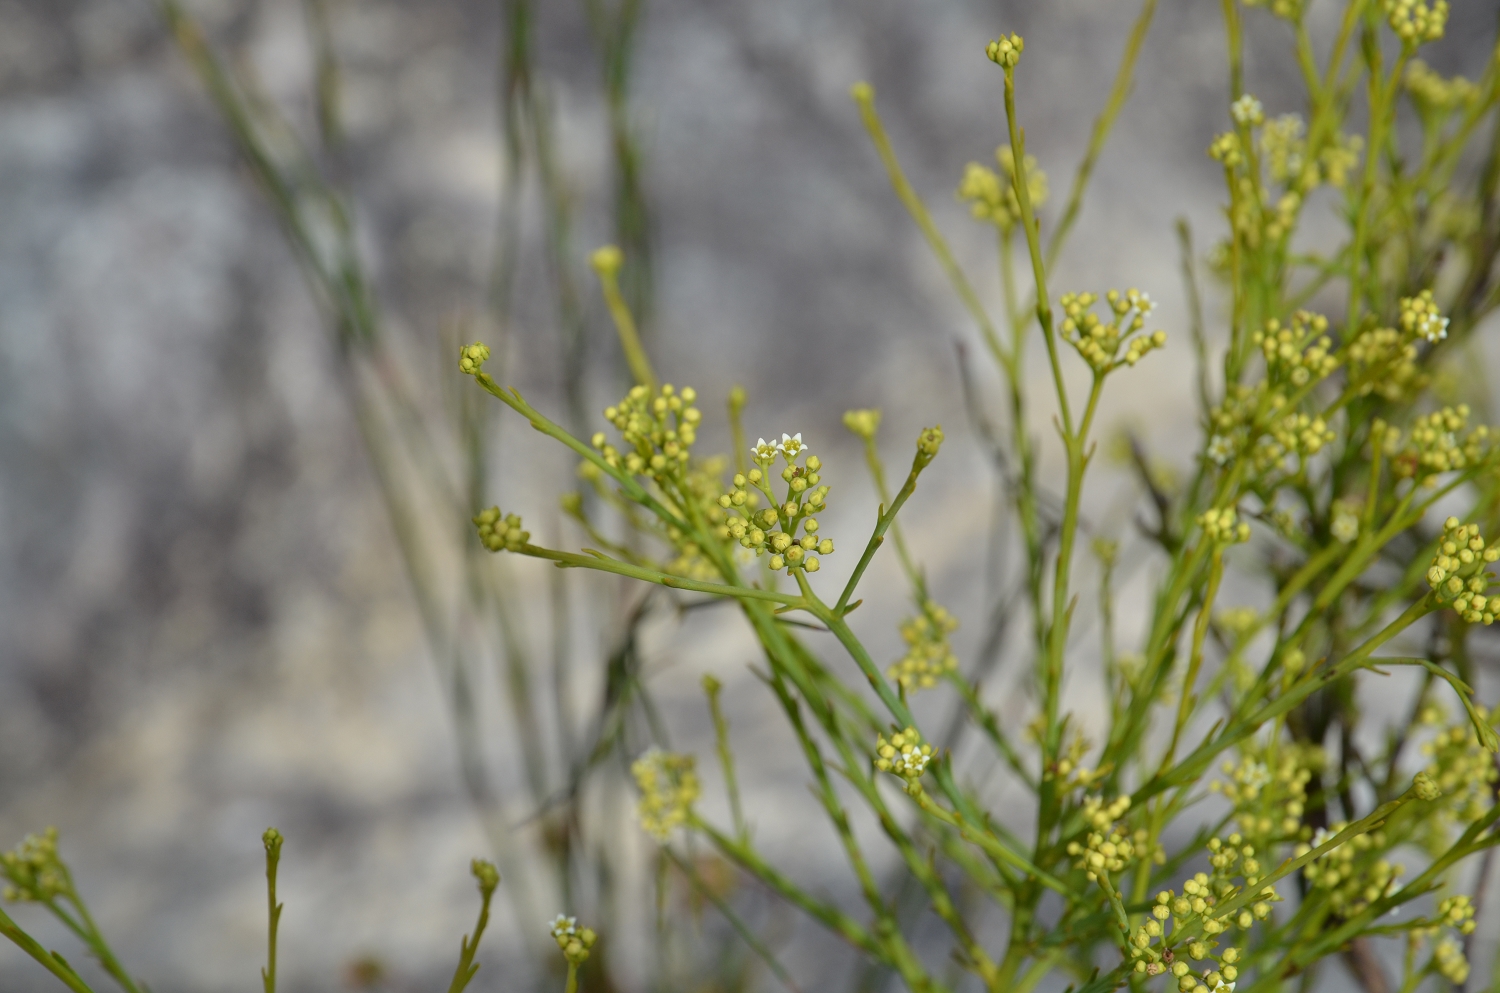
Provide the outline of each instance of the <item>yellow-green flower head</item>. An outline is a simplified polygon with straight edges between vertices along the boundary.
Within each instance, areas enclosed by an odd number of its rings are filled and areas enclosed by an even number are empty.
[[[624,447],[619,449],[609,443],[602,431],[593,435],[592,442],[607,464],[633,474],[646,474],[659,481],[680,477],[688,466],[702,413],[694,404],[697,398],[696,390],[689,386],[679,390],[670,384],[666,384],[654,393],[645,386],[637,385],[616,405],[605,409],[604,416],[620,432]]]
[[[68,873],[59,856],[57,848],[58,832],[55,827],[49,827],[40,835],[28,835],[16,849],[0,855],[0,873],[9,883],[2,894],[7,901],[48,902],[70,891]]]
[[[888,669],[887,675],[908,692],[931,688],[944,676],[957,671],[958,663],[949,643],[949,636],[958,626],[958,621],[950,612],[934,601],[928,600],[922,604],[923,613],[906,619],[900,626],[900,632],[908,647],[906,655]]]
[[[1433,801],[1442,796],[1442,792],[1436,781],[1424,771],[1419,773],[1414,777],[1413,790],[1420,800]]]
[[[923,430],[918,439],[915,461],[917,469],[925,468],[938,454],[944,440],[944,433],[940,424]]]
[[[1413,47],[1442,38],[1449,13],[1449,3],[1445,0],[1384,0],[1384,10],[1390,27],[1406,46]]]
[[[760,439],[751,452],[758,467],[733,477],[731,490],[718,496],[713,512],[723,514],[717,531],[724,540],[733,540],[758,555],[769,554],[768,565],[774,571],[799,569],[816,573],[822,567],[817,556],[833,553],[834,542],[817,534],[821,525],[814,515],[825,509],[829,486],[821,482],[822,461],[815,455],[803,455],[807,451],[799,435],[784,435],[780,444]],[[769,467],[779,456],[787,462],[780,475],[786,486],[784,498],[775,496],[770,488]],[[763,510],[755,510],[763,497],[772,505]],[[802,465],[795,461],[803,456]]]
[[[605,245],[595,250],[590,256],[590,265],[601,275],[616,273],[623,263],[623,254],[617,246],[611,245]]]
[[[1123,293],[1111,289],[1105,296],[1112,315],[1107,322],[1092,311],[1099,297],[1092,293],[1066,293],[1059,300],[1065,316],[1060,328],[1062,335],[1097,373],[1104,374],[1124,366],[1133,366],[1148,352],[1164,347],[1168,338],[1164,331],[1141,333],[1154,304],[1148,293],[1133,288]]]
[[[1250,527],[1248,522],[1238,520],[1236,510],[1232,507],[1211,508],[1198,517],[1198,522],[1209,540],[1222,544],[1229,544],[1245,542],[1250,538]]]
[[[1415,59],[1409,64],[1403,79],[1404,87],[1419,110],[1425,114],[1439,114],[1449,112],[1470,103],[1479,97],[1480,91],[1476,85],[1463,77],[1444,78],[1420,59]]]
[[[1227,132],[1216,137],[1207,150],[1210,157],[1218,161],[1227,168],[1234,168],[1243,163],[1243,154],[1238,134]]]
[[[802,450],[806,447],[802,440],[802,436],[799,432],[792,436],[783,433],[781,442],[778,447],[779,451],[789,464],[794,461]]]
[[[1287,325],[1274,318],[1267,321],[1265,329],[1254,333],[1252,340],[1261,350],[1273,380],[1288,382],[1297,388],[1328,377],[1339,365],[1331,340],[1326,334],[1330,323],[1325,316],[1299,309]]]
[[[1357,502],[1345,501],[1334,501],[1330,526],[1330,534],[1341,543],[1347,545],[1355,541],[1360,531],[1360,509]]]
[[[888,740],[883,734],[877,737],[875,765],[877,769],[900,777],[906,781],[907,792],[916,793],[920,791],[919,781],[934,755],[930,744],[924,743],[918,731],[911,726],[894,734]]]
[[[1018,62],[1020,55],[1024,48],[1024,40],[1018,34],[1012,33],[989,42],[986,48],[986,53],[990,60],[1005,68],[1013,68]]]
[[[1444,938],[1435,948],[1433,958],[1436,969],[1445,978],[1460,988],[1466,981],[1470,972],[1470,966],[1464,954],[1462,944],[1451,938]]]
[[[666,752],[653,747],[634,762],[631,769],[641,794],[638,806],[638,812],[643,828],[660,841],[666,841],[673,829],[686,823],[700,791],[694,756]]]
[[[471,520],[477,527],[480,540],[484,547],[493,552],[504,550],[518,553],[529,540],[530,533],[522,529],[521,517],[516,514],[502,516],[498,507],[492,507],[482,511]]]
[[[1437,548],[1426,576],[1428,583],[1440,600],[1449,601],[1452,608],[1470,623],[1492,624],[1500,607],[1500,597],[1484,595],[1493,577],[1484,567],[1500,558],[1500,546],[1487,547],[1475,524],[1462,525],[1454,516],[1445,521],[1445,533]]]
[[[1413,337],[1419,336],[1434,344],[1446,338],[1450,319],[1442,316],[1434,301],[1431,290],[1424,290],[1416,297],[1403,298],[1400,303],[1400,322],[1403,330]]]
[[[1304,135],[1306,128],[1302,116],[1295,114],[1286,114],[1268,121],[1261,132],[1260,144],[1271,178],[1280,183],[1287,183],[1301,178],[1307,165]]]
[[[1010,231],[1021,218],[1020,202],[1015,189],[1016,165],[1013,149],[1007,144],[996,148],[995,158],[1000,169],[998,173],[976,162],[969,162],[957,191],[957,199],[971,203],[971,212],[974,217],[994,224],[1003,231]],[[1044,203],[1050,194],[1047,177],[1034,156],[1026,155],[1023,160],[1028,197],[1033,209]]]
[[[501,877],[498,869],[494,864],[486,860],[474,859],[471,863],[471,872],[477,881],[482,893],[491,894],[498,887]]]
[[[867,441],[873,439],[878,430],[882,416],[880,409],[857,409],[844,412],[843,424],[850,432]]]
[[[1231,105],[1231,116],[1237,124],[1247,127],[1259,126],[1265,120],[1264,108],[1261,102],[1251,94],[1245,93]]]
[[[489,359],[491,355],[490,349],[480,341],[460,348],[459,368],[464,374],[475,375],[481,371],[483,363]]]
[[[549,924],[549,930],[569,964],[575,966],[580,965],[588,959],[590,951],[597,939],[597,935],[591,928],[578,926],[576,917],[559,914]]]
[[[1483,424],[1467,430],[1471,410],[1465,403],[1444,408],[1416,419],[1406,438],[1406,444],[1393,461],[1393,470],[1398,477],[1422,478],[1473,466],[1489,456],[1490,450],[1491,429]]]

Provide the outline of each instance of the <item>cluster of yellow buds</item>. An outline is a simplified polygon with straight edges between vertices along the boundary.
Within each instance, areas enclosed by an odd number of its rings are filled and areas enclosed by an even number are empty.
[[[1315,455],[1336,439],[1336,434],[1322,416],[1298,412],[1287,414],[1272,423],[1267,435],[1263,436],[1256,452],[1258,465],[1267,468],[1280,464],[1289,453],[1306,457]]]
[[[867,441],[873,439],[877,432],[883,415],[879,409],[856,409],[847,411],[843,415],[842,422],[847,429],[858,437]]]
[[[1447,798],[1444,804],[1425,813],[1423,823],[1430,851],[1447,847],[1451,828],[1456,824],[1467,824],[1476,821],[1488,811],[1493,801],[1493,785],[1500,777],[1491,754],[1481,743],[1474,725],[1467,720],[1461,721],[1440,730],[1420,748],[1428,763],[1420,775],[1426,778],[1434,791]],[[1481,719],[1486,719],[1485,711],[1475,708]]]
[[[1094,830],[1087,835],[1085,844],[1074,840],[1068,843],[1066,850],[1069,855],[1078,859],[1074,867],[1084,869],[1090,882],[1098,881],[1101,874],[1121,872],[1138,856],[1136,840],[1125,827],[1117,823],[1129,810],[1130,798],[1123,795],[1106,804],[1099,796],[1086,799],[1082,812],[1084,818]],[[1142,843],[1146,840],[1146,833],[1140,830],[1137,835]]]
[[[1274,317],[1268,321],[1264,330],[1255,332],[1252,340],[1262,351],[1270,374],[1275,378],[1284,378],[1297,388],[1324,379],[1338,367],[1340,360],[1331,352],[1332,342],[1327,336],[1328,320],[1322,315],[1299,309],[1286,325]]]
[[[1218,161],[1227,168],[1235,168],[1242,164],[1244,160],[1239,136],[1232,132],[1226,132],[1217,136],[1210,145],[1207,151],[1210,157]]]
[[[906,655],[888,669],[887,675],[908,692],[934,687],[943,676],[957,671],[958,663],[949,643],[949,636],[958,626],[958,620],[942,606],[929,599],[922,604],[922,613],[908,618],[901,624],[900,633],[908,648]]]
[[[1199,516],[1198,522],[1208,540],[1223,544],[1243,543],[1250,538],[1250,527],[1248,522],[1238,520],[1237,512],[1232,506],[1223,508],[1211,508]]]
[[[1358,335],[1345,349],[1350,381],[1362,396],[1374,393],[1394,402],[1398,402],[1414,394],[1427,384],[1428,378],[1417,366],[1418,350],[1413,340],[1394,328],[1373,328]]]
[[[1360,516],[1361,508],[1358,500],[1340,499],[1333,502],[1330,512],[1330,533],[1335,540],[1347,545],[1355,541],[1360,531]]]
[[[1416,478],[1465,469],[1483,460],[1490,451],[1490,429],[1483,424],[1465,432],[1471,411],[1467,404],[1458,404],[1417,418],[1407,436],[1407,444],[1393,462],[1393,471],[1399,476]]]
[[[1071,792],[1076,789],[1091,789],[1114,769],[1112,765],[1107,764],[1094,768],[1084,765],[1084,759],[1093,746],[1087,738],[1069,729],[1065,729],[1065,739],[1058,758],[1043,769],[1043,781],[1058,781],[1056,790],[1059,794]],[[1039,714],[1027,728],[1027,733],[1032,741],[1040,744],[1044,736],[1045,720],[1043,715]]]
[[[592,442],[607,464],[634,474],[649,474],[659,481],[678,474],[687,465],[702,415],[700,410],[693,405],[698,395],[691,386],[678,391],[668,383],[654,393],[643,385],[634,386],[618,404],[605,409],[604,416],[620,432],[624,446],[623,451],[608,443],[602,431],[593,435]]]
[[[1405,868],[1377,855],[1388,847],[1385,831],[1376,831],[1356,835],[1305,866],[1303,873],[1309,885],[1328,892],[1330,905],[1339,914],[1347,916],[1360,912],[1371,903],[1391,893]],[[1338,822],[1319,830],[1310,841],[1300,844],[1295,850],[1297,857],[1301,857],[1347,827],[1347,822]]]
[[[1433,967],[1444,977],[1456,986],[1461,987],[1466,981],[1471,970],[1461,943],[1451,938],[1444,938],[1435,948],[1433,958]]]
[[[522,529],[521,517],[514,513],[502,517],[499,507],[493,506],[482,511],[471,519],[478,531],[479,538],[484,547],[493,552],[504,550],[518,553],[529,540],[530,533]]]
[[[1442,316],[1433,298],[1431,290],[1424,290],[1416,297],[1403,298],[1400,302],[1400,322],[1403,330],[1413,337],[1419,336],[1434,344],[1446,338],[1450,319]]]
[[[1460,894],[1446,898],[1440,901],[1437,908],[1437,918],[1439,923],[1453,928],[1463,935],[1473,934],[1477,926],[1475,919],[1475,909],[1469,896]]]
[[[1274,756],[1263,758],[1248,754],[1241,757],[1239,763],[1225,762],[1221,769],[1228,778],[1210,783],[1209,791],[1220,793],[1233,805],[1236,820],[1243,833],[1265,845],[1282,838],[1294,838],[1305,831],[1301,822],[1306,803],[1306,788],[1312,777],[1313,766],[1319,756],[1305,754],[1294,746],[1282,745]]]
[[[1349,175],[1357,166],[1360,160],[1363,148],[1363,138],[1358,135],[1348,135],[1339,133],[1324,146],[1320,154],[1322,177],[1327,184],[1335,188],[1342,188],[1346,185]]]
[[[1242,870],[1248,863],[1258,871],[1260,867],[1239,835],[1232,835],[1225,841],[1211,839],[1209,847],[1214,874],[1199,872],[1183,883],[1181,896],[1171,889],[1158,892],[1148,920],[1130,935],[1126,943],[1137,973],[1154,976],[1170,971],[1180,993],[1228,993],[1238,978],[1239,948],[1231,947],[1215,954],[1216,937],[1235,925],[1245,929],[1270,917],[1273,903],[1280,899],[1273,886],[1263,886],[1256,895],[1259,899],[1233,916],[1216,914],[1214,908],[1257,884],[1248,881],[1242,886],[1232,881],[1236,861]],[[1176,949],[1166,936],[1169,925],[1173,934],[1192,922],[1199,922],[1204,936]],[[1186,959],[1210,962],[1196,975]]]
[[[919,793],[921,789],[919,780],[933,757],[933,750],[930,744],[924,743],[918,731],[911,726],[904,730],[893,733],[889,740],[882,734],[877,737],[875,767],[881,771],[891,773],[904,779],[907,793]]]
[[[672,830],[688,822],[692,806],[699,795],[700,787],[693,756],[666,752],[653,747],[632,763],[631,770],[641,794],[638,804],[638,813],[643,829],[661,841],[666,841]]]
[[[491,357],[491,351],[487,346],[480,342],[460,347],[459,369],[466,375],[476,375],[481,371],[483,363]]]
[[[1020,55],[1024,49],[1024,40],[1018,34],[1012,33],[987,43],[986,54],[991,61],[1005,68],[1012,68],[1018,63]]]
[[[9,884],[2,893],[7,901],[49,902],[70,892],[71,887],[68,873],[57,851],[58,833],[56,827],[49,827],[40,835],[27,835],[17,848],[0,855],[0,874]]]
[[[1015,190],[1016,165],[1012,147],[1007,144],[996,148],[995,156],[1000,172],[995,171],[977,162],[968,163],[956,194],[958,200],[970,203],[973,217],[993,224],[1003,232],[1009,232],[1021,219],[1020,203]],[[1025,155],[1023,163],[1029,199],[1033,210],[1045,202],[1049,194],[1048,178],[1033,155]]]
[[[1402,83],[1420,112],[1425,114],[1444,113],[1470,103],[1479,96],[1480,90],[1475,84],[1462,77],[1446,79],[1421,60],[1412,60],[1409,64]]]
[[[1159,330],[1150,334],[1138,334],[1155,305],[1148,294],[1135,289],[1122,293],[1111,289],[1105,296],[1112,313],[1112,320],[1104,322],[1091,310],[1099,299],[1094,293],[1064,294],[1059,301],[1065,316],[1061,326],[1061,333],[1097,373],[1107,373],[1123,364],[1133,366],[1148,352],[1163,347],[1167,340],[1165,332]],[[1125,349],[1124,356],[1119,356],[1122,343]]]
[[[591,928],[578,926],[576,917],[559,914],[549,925],[551,933],[569,964],[576,967],[582,964],[588,959],[590,951],[597,939],[597,935]]]
[[[1291,185],[1301,181],[1304,187],[1308,185],[1303,178],[1309,164],[1306,157],[1305,124],[1301,116],[1296,114],[1285,114],[1272,119],[1265,124],[1260,135],[1260,145],[1270,177],[1276,182]]]
[[[1445,533],[1439,544],[1426,577],[1435,594],[1447,602],[1469,623],[1493,624],[1500,598],[1484,596],[1493,575],[1484,570],[1486,565],[1500,559],[1500,546],[1487,547],[1476,524],[1462,525],[1455,516],[1445,521]]]
[[[834,552],[833,539],[818,537],[819,521],[812,515],[825,509],[829,487],[821,482],[821,460],[815,455],[806,456],[801,465],[796,461],[806,450],[799,433],[795,435],[783,434],[780,444],[760,439],[750,452],[758,467],[732,477],[732,490],[719,496],[717,504],[727,515],[720,533],[759,555],[768,553],[771,570],[800,568],[812,573],[820,570],[819,556]],[[778,500],[769,488],[768,471],[778,456],[786,463],[780,475],[787,487],[784,500]],[[761,497],[772,505],[764,510],[754,511]]]
[[[1384,9],[1390,27],[1406,46],[1414,47],[1423,43],[1435,41],[1443,37],[1449,12],[1449,0],[1385,0]]]

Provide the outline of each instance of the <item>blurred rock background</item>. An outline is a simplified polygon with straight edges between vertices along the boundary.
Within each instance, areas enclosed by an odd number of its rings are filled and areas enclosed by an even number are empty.
[[[83,890],[123,959],[158,993],[251,989],[264,951],[260,831],[273,822],[285,832],[283,990],[432,989],[445,982],[475,909],[467,865],[488,843],[459,775],[453,725],[346,399],[337,353],[277,226],[200,87],[145,0],[0,0],[0,846],[56,823]],[[952,440],[909,515],[911,533],[971,652],[980,632],[993,477],[973,440],[958,386],[957,342],[967,344],[981,383],[991,385],[973,329],[889,188],[846,93],[854,80],[871,80],[898,154],[990,301],[996,299],[989,236],[951,196],[966,161],[988,161],[1003,132],[997,73],[981,54],[985,39],[1015,29],[1028,39],[1021,104],[1033,151],[1051,175],[1053,219],[1114,73],[1136,5],[1073,0],[768,0],[755,4],[645,0],[629,96],[651,216],[658,296],[649,334],[664,376],[699,387],[711,424],[703,447],[728,445],[716,401],[737,381],[749,388],[748,432],[802,431],[839,475],[829,530],[847,550],[861,542],[876,504],[838,418],[847,407],[883,406],[893,461],[922,424],[943,422]],[[361,240],[387,318],[419,379],[435,382],[455,329],[483,331],[502,170],[495,97],[500,4],[453,0],[330,0]],[[1124,419],[1169,463],[1196,442],[1191,361],[1172,222],[1185,215],[1205,251],[1216,237],[1221,175],[1202,150],[1227,119],[1218,5],[1163,0],[1123,116],[1103,158],[1054,288],[1149,288],[1174,344],[1117,383],[1103,417]],[[739,742],[759,757],[744,770],[763,843],[794,839],[805,776],[777,742],[781,721],[746,668],[753,655],[735,631],[698,621],[652,633],[648,670],[668,720],[688,743],[704,740],[698,675],[718,674]],[[537,62],[554,106],[560,161],[577,206],[576,262],[611,236],[611,158],[597,47],[580,2],[549,0],[538,8]],[[311,127],[312,59],[299,0],[200,0],[189,7],[301,126]],[[516,315],[507,352],[512,379],[542,409],[558,409],[560,368],[539,211],[523,207]],[[494,498],[574,546],[551,510],[571,468],[507,423],[509,458],[542,468],[501,474]],[[1249,11],[1247,83],[1273,114],[1299,107],[1285,25]],[[1432,60],[1445,72],[1477,71],[1493,42],[1493,12],[1462,2]],[[475,989],[515,989],[541,982],[510,961],[522,930],[543,927],[500,910]],[[592,281],[585,281],[592,401],[602,408],[624,383]],[[861,633],[893,659],[904,589],[890,562],[873,579]],[[1131,484],[1106,472],[1089,510],[1097,529],[1129,540]],[[18,993],[54,988],[33,962],[0,946],[0,988]],[[603,636],[583,625],[574,641],[584,692],[595,692]],[[850,961],[799,937],[804,976],[829,978]],[[67,954],[67,938],[23,907],[18,918]],[[1017,714],[1026,703],[1011,677],[991,689]],[[1313,3],[1314,36],[1326,39],[1333,3]],[[529,565],[518,572],[527,590],[545,590],[550,575]],[[782,848],[817,871],[817,845]]]

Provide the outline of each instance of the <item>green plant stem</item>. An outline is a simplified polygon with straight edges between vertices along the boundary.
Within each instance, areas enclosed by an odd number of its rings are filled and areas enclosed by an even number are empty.
[[[83,981],[61,955],[55,952],[49,952],[22,929],[0,908],[0,934],[12,942],[43,966],[71,990],[75,993],[93,993],[92,989]]]
[[[481,885],[481,907],[472,937],[466,936],[462,939],[460,960],[450,985],[448,993],[462,993],[479,969],[479,965],[473,961],[483,934],[488,924],[491,901],[494,891],[492,887]],[[570,963],[570,983],[572,979],[574,966]]]
[[[705,676],[703,683],[715,730],[716,747],[725,784],[737,836],[742,840],[748,839],[748,829],[743,812],[735,771],[733,754],[730,744],[728,723],[722,711],[720,700],[722,684],[711,676]]]
[[[617,332],[627,363],[636,382],[654,392],[657,387],[657,379],[639,335],[635,320],[621,292],[616,267],[612,266],[597,266],[602,292]]]
[[[266,846],[266,869],[268,913],[267,964],[262,973],[264,993],[275,993],[276,987],[277,945],[279,921],[283,908],[276,898],[276,884],[281,843],[278,835],[274,843],[268,842]]]

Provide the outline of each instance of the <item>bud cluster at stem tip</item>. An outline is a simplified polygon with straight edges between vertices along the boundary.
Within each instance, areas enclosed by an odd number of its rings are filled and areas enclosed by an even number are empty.
[[[1024,49],[1024,40],[1018,34],[1012,33],[989,42],[986,48],[986,53],[990,60],[1005,68],[1013,68],[1018,62],[1021,54]]]

